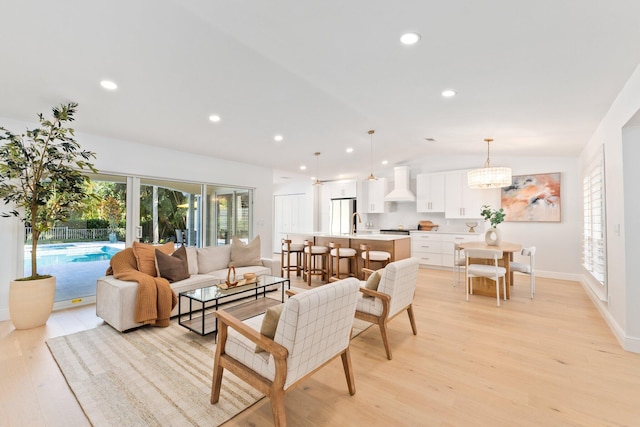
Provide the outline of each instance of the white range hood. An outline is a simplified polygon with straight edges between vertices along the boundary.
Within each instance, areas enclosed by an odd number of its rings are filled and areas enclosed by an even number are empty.
[[[395,175],[394,189],[390,193],[385,196],[384,201],[387,202],[414,202],[416,198],[409,188],[410,171],[408,166],[394,167],[394,177]]]

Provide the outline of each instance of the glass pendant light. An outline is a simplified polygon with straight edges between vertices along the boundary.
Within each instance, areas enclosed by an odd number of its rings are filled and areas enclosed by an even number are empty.
[[[375,130],[369,130],[368,133],[369,134],[371,139],[370,146],[370,169],[371,171],[370,176],[366,178],[366,179],[370,181],[377,180],[377,179],[373,173],[373,135],[375,132]]]
[[[505,167],[490,167],[490,143],[494,140],[490,138],[485,138],[484,140],[487,144],[487,160],[482,168],[472,170],[468,172],[468,184],[469,188],[478,189],[488,189],[505,187],[512,184],[512,173],[511,168]]]

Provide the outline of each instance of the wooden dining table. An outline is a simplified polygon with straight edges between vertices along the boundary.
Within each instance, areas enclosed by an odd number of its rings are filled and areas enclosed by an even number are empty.
[[[510,262],[513,261],[513,254],[521,250],[522,245],[510,242],[502,242],[498,245],[489,245],[481,241],[470,241],[457,244],[462,249],[480,249],[501,250],[504,256],[498,260],[498,264],[506,269],[505,279],[506,281],[506,298],[510,299],[510,288],[513,284],[513,273],[510,268]],[[492,280],[485,278],[473,278],[473,292],[476,294],[491,296],[495,298],[496,294],[496,283]],[[470,259],[469,263],[483,264],[492,263],[492,260],[476,259]],[[501,297],[503,296],[501,291]]]

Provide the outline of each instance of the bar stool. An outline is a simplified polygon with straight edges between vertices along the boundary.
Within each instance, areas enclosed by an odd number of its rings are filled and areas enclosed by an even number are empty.
[[[292,243],[292,240],[288,239],[282,239],[281,258],[281,276],[284,277],[284,273],[286,270],[287,278],[290,278],[290,272],[294,270],[299,278],[303,270],[302,254],[303,256],[304,245],[300,243]],[[295,264],[292,265],[291,260],[293,254],[295,257]]]
[[[364,262],[363,267],[371,270],[371,262],[377,262],[382,263],[381,267],[385,267],[389,263],[391,258],[391,253],[384,251],[374,251],[370,250],[370,246],[366,244],[360,244],[361,255]]]
[[[303,279],[306,279],[308,286],[311,286],[311,278],[315,275],[320,276],[323,280],[328,281],[329,277],[328,271],[329,251],[328,247],[324,246],[319,246],[313,245],[313,241],[309,240],[304,240],[304,247]]]
[[[352,248],[342,248],[340,243],[329,242],[329,246],[331,249],[330,254],[330,279],[341,279],[340,266],[341,259],[348,259],[348,271],[345,277],[356,276],[357,270],[357,251]],[[351,264],[353,260],[355,265],[352,271]],[[336,267],[334,275],[334,263]]]

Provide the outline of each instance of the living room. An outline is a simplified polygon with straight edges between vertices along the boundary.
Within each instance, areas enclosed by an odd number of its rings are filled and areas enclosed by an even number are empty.
[[[593,96],[607,105],[588,117],[569,117],[567,121],[591,120],[591,131],[582,133],[582,145],[578,150],[569,154],[522,154],[508,145],[511,133],[503,130],[502,141],[498,137],[492,147],[492,164],[511,166],[514,175],[549,172],[560,172],[562,176],[562,222],[550,224],[536,223],[530,224],[504,223],[501,227],[508,239],[541,247],[536,263],[542,285],[540,293],[548,289],[550,295],[566,298],[576,298],[575,291],[557,295],[552,288],[568,281],[579,283],[581,297],[587,297],[587,303],[597,308],[600,323],[589,323],[601,336],[603,329],[611,335],[613,343],[626,352],[640,353],[640,313],[635,308],[640,300],[640,292],[635,285],[637,272],[633,269],[639,230],[633,219],[638,215],[633,183],[639,180],[635,165],[640,155],[636,148],[640,135],[640,71],[637,67],[640,59],[633,43],[637,38],[620,36],[622,44],[629,43],[626,55],[634,61],[634,67],[620,69],[607,84],[616,87],[595,90]],[[96,76],[96,81],[85,86],[94,85],[101,102],[93,103],[77,99],[80,104],[80,113],[76,124],[77,138],[85,148],[98,153],[95,164],[97,169],[108,173],[230,185],[253,189],[253,235],[261,235],[262,253],[272,253],[274,234],[273,195],[297,193],[314,194],[309,175],[316,174],[313,151],[323,150],[320,160],[320,172],[329,178],[337,177],[337,169],[331,169],[334,158],[329,156],[330,152],[338,153],[335,157],[346,157],[344,151],[333,145],[325,151],[322,139],[325,134],[308,117],[303,121],[310,134],[319,135],[318,139],[302,148],[274,144],[270,140],[278,125],[270,126],[275,130],[259,138],[253,133],[246,138],[256,147],[255,151],[238,149],[247,161],[231,160],[221,154],[235,142],[225,133],[219,136],[215,127],[203,132],[206,136],[202,138],[219,149],[221,155],[199,154],[190,148],[190,140],[181,135],[189,124],[181,125],[183,130],[172,131],[169,137],[155,145],[144,134],[144,129],[151,128],[155,122],[170,123],[170,118],[141,117],[137,119],[140,126],[139,133],[118,133],[113,124],[113,131],[100,132],[96,122],[87,122],[89,117],[95,121],[103,110],[106,119],[114,110],[123,107],[110,93],[101,92],[97,80],[105,76]],[[602,297],[590,291],[589,279],[581,265],[582,205],[583,167],[598,153],[604,151],[606,162],[607,283],[607,294]],[[47,113],[51,106],[81,93],[80,89],[65,84],[57,86],[49,81],[50,90],[24,90],[18,96],[5,84],[2,91],[4,100],[0,102],[0,125],[20,132],[35,121],[37,112]],[[399,153],[395,160],[411,167],[414,174],[462,169],[476,168],[484,162],[486,153],[481,141],[487,134],[476,134],[473,152],[458,148],[458,153],[442,152],[432,146],[423,146],[417,155],[406,159]],[[0,262],[0,321],[8,323],[8,283],[21,275],[22,263],[19,254],[24,245],[21,225],[17,220],[1,219],[0,230],[5,238],[0,243],[0,250],[5,255]],[[369,172],[369,142],[365,131],[382,123],[389,129],[390,123],[384,121],[382,114],[371,112],[372,119],[356,119],[350,131],[354,140],[361,141],[360,159],[347,159],[359,172],[356,178],[363,180]],[[262,150],[294,151],[300,155],[294,166],[285,171],[280,167],[257,164],[252,160],[262,157]],[[379,130],[376,135],[385,148],[375,145],[376,175],[392,179],[392,166],[378,166],[379,160],[390,151],[404,151],[396,148],[396,141]],[[90,309],[85,308],[67,317],[55,312],[50,333],[73,330],[69,325],[79,319],[79,323],[92,324]],[[16,40],[15,44],[2,43],[5,55],[12,52],[9,58],[19,58],[25,54],[16,51],[37,52],[36,45],[21,45],[17,33],[0,30],[3,40]],[[260,122],[260,112],[270,108],[268,103],[245,97],[242,103],[250,121]],[[607,8],[607,16],[639,16],[636,5],[625,3]],[[79,16],[93,11],[91,7],[65,2],[65,11],[72,17],[77,10]],[[148,4],[133,8],[127,25],[135,26],[136,17],[146,8],[155,9],[156,5]],[[163,97],[146,87],[144,93],[135,94],[163,105]],[[26,394],[26,398],[35,405],[44,405],[36,392],[37,382]],[[523,89],[509,109],[518,109],[518,104],[533,96]],[[419,320],[418,329],[426,334],[429,329],[426,322],[435,320],[430,316],[423,315]],[[362,354],[379,351],[370,336],[362,349]],[[425,347],[416,351],[414,362],[427,356],[429,342],[421,342]],[[446,278],[436,272],[431,276],[420,276],[427,280],[435,280],[446,286]],[[135,51],[123,55],[131,66],[137,63],[135,58],[143,53]],[[188,101],[179,99],[167,102],[166,109],[180,110],[179,105]],[[499,131],[501,118],[492,118],[492,126],[486,126],[487,132]],[[492,104],[492,96],[480,96],[483,101],[476,104],[480,112],[483,103]],[[277,182],[284,175],[296,178],[296,184]],[[430,310],[431,297],[423,294],[423,310]],[[595,6],[591,5],[583,17],[595,19]],[[123,77],[121,81],[121,93],[134,83]],[[595,41],[589,40],[582,45],[584,56],[589,56],[588,49]],[[14,11],[16,20],[24,22],[23,10],[19,8]],[[403,337],[407,330],[407,324],[393,326]],[[144,46],[154,51],[161,49],[155,42],[150,41]],[[235,10],[239,17],[227,10],[228,15],[240,20],[245,10]],[[331,114],[321,123],[328,128],[335,117]],[[4,328],[1,340],[9,340],[10,329]],[[637,373],[631,364],[625,367],[632,378]],[[451,102],[439,106],[442,112],[452,109]],[[546,306],[550,310],[562,311],[562,304]],[[32,71],[37,76],[31,76],[33,81],[46,80],[39,75],[40,71]],[[308,174],[302,173],[297,167],[302,163],[306,163]],[[433,296],[448,300],[449,296],[434,291]],[[112,11],[104,20],[116,19],[118,13]],[[577,325],[582,323],[581,312],[572,321]],[[472,90],[470,82],[465,89],[459,89],[461,95]],[[44,339],[41,335],[33,341],[42,347]],[[362,87],[354,92],[371,93],[370,88]],[[281,121],[297,121],[300,117],[293,115]],[[63,389],[67,385],[59,378],[56,387]],[[25,73],[27,71],[17,66],[11,73]],[[162,19],[167,19],[165,14],[174,9],[174,5],[162,12]],[[210,106],[202,107],[205,122]],[[34,366],[26,362],[21,366],[25,371]],[[273,73],[271,64],[265,66],[265,73]],[[125,111],[127,115],[135,116],[133,107]],[[132,6],[122,3],[121,10],[126,11]],[[185,54],[180,60],[187,62],[191,54]],[[551,109],[554,98],[545,99]],[[296,135],[296,141],[305,140],[304,135]],[[369,10],[370,5],[360,4],[362,10]],[[428,111],[436,118],[438,109]],[[337,376],[335,389],[342,386]],[[426,126],[420,132],[430,131],[432,126]],[[607,26],[607,31],[614,31],[615,25]],[[613,394],[618,393],[613,385],[609,391]],[[301,104],[300,99],[294,98],[294,104]],[[6,81],[12,81],[14,74],[10,74]],[[537,129],[532,124],[527,133]],[[91,25],[77,21],[74,25]],[[476,58],[475,65],[485,62]],[[221,113],[223,125],[227,116]],[[376,367],[381,369],[385,366],[380,362]],[[403,77],[407,79],[414,78],[413,74]],[[589,333],[581,336],[588,341]],[[41,381],[46,383],[46,376],[41,376]],[[506,5],[496,2],[495,7]],[[558,52],[559,60],[565,58]],[[172,41],[161,39],[165,44]],[[567,17],[563,12],[557,16]],[[593,81],[587,85],[597,86]],[[571,112],[572,105],[565,108]],[[635,18],[628,18],[633,24]],[[287,85],[287,90],[295,91]],[[33,1],[39,7],[43,5]],[[285,133],[285,145],[288,137]]]

